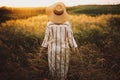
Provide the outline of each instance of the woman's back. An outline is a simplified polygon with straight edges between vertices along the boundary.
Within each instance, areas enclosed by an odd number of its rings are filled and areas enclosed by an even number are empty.
[[[53,24],[47,27],[51,28],[50,29],[50,43],[54,45],[52,46],[59,48],[57,49],[64,48],[68,48],[69,47],[68,44],[68,39],[67,41],[68,37],[67,34],[68,30],[67,32],[68,27],[70,27],[68,23],[64,23],[66,24],[55,25],[57,24]]]
[[[76,44],[72,34],[72,32],[69,22],[66,22],[62,24],[55,24],[51,22],[48,22],[46,31],[46,35],[47,33],[46,37],[48,40],[47,39],[48,42],[42,44],[44,47],[44,44],[48,45],[48,47],[56,47],[56,49],[65,48],[69,48],[69,44],[70,42],[70,46],[73,47],[77,47],[77,44]]]

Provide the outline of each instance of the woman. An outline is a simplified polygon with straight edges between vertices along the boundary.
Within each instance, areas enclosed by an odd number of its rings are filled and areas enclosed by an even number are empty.
[[[46,9],[46,13],[48,16],[49,22],[47,24],[45,36],[42,44],[42,49],[41,47],[39,56],[41,56],[42,52],[46,49],[44,48],[48,48],[48,56],[49,68],[52,76],[52,80],[66,80],[67,76],[68,69],[69,65],[69,61],[70,47],[71,46],[75,52],[79,53],[76,42],[75,42],[72,31],[70,23],[68,21],[68,15],[66,11],[66,8],[64,4],[60,2],[59,2],[47,8]]]

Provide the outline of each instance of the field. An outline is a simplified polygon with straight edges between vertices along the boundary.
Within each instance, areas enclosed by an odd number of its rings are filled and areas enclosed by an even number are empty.
[[[67,7],[67,9],[68,13],[74,15],[84,14],[92,16],[95,16],[103,14],[120,14],[120,8],[119,10],[120,5],[77,5],[79,6]],[[7,21],[5,20],[18,19],[23,19],[28,18],[32,16],[36,16],[40,14],[45,14],[45,7],[41,7],[29,8],[24,8],[26,7],[21,8],[17,7],[19,8],[9,7],[4,6],[0,8],[0,15],[1,15],[0,19],[0,23],[3,22]]]
[[[120,78],[120,45],[120,10],[119,5],[86,5],[82,6],[68,7],[67,9],[69,14],[71,14],[70,17],[70,22],[72,26],[73,31],[76,42],[77,42],[80,53],[80,57],[75,54],[77,53],[71,53],[70,59],[70,63],[68,75],[68,80],[119,80]],[[3,7],[1,8],[0,9],[0,16],[1,14],[0,21],[0,79],[3,80],[44,80],[44,78],[49,78],[49,70],[47,60],[47,56],[46,52],[47,51],[43,52],[43,57],[39,59],[38,60],[38,55],[44,35],[47,21],[48,21],[47,15],[45,15],[45,8],[17,8]]]

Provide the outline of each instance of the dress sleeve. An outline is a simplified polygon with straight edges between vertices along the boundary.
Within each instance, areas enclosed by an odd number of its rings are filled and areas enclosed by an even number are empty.
[[[49,27],[48,26],[46,27],[45,36],[41,46],[46,48],[48,46],[49,34]]]
[[[68,39],[70,46],[76,48],[77,46],[77,44],[74,38],[73,33],[73,32],[70,25],[67,27],[67,30]]]

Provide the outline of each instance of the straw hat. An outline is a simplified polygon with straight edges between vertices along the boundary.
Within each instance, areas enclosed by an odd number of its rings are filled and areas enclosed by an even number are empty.
[[[67,21],[68,21],[68,15],[66,11],[66,7],[64,3],[60,2],[59,2],[57,3],[56,3],[51,6],[46,8],[46,14],[48,15],[48,19],[53,22],[56,23],[63,23]]]

